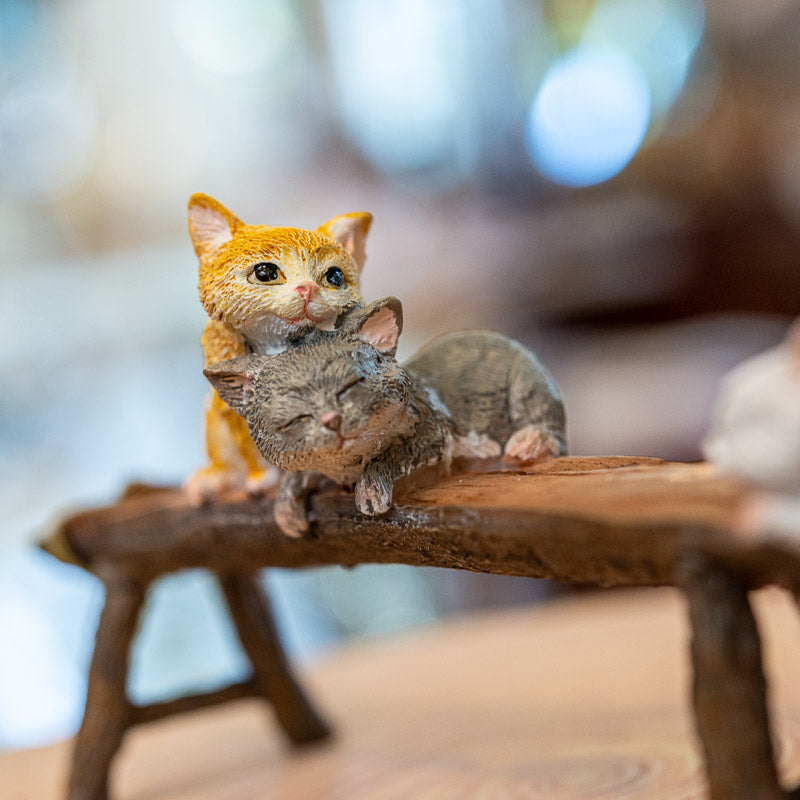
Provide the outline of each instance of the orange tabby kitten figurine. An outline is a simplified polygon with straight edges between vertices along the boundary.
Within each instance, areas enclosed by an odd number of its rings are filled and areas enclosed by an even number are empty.
[[[268,354],[280,352],[316,327],[330,331],[341,313],[361,303],[359,277],[365,258],[365,240],[372,219],[369,213],[359,212],[335,216],[315,230],[245,224],[214,199],[198,192],[189,200],[189,231],[199,262],[199,288],[201,303],[210,317],[202,337],[205,367],[250,352]],[[206,419],[206,442],[210,464],[190,477],[185,487],[193,502],[199,503],[225,488],[242,487],[253,493],[264,489],[276,482],[276,471],[268,466],[250,438],[247,423],[233,411],[213,391]]]

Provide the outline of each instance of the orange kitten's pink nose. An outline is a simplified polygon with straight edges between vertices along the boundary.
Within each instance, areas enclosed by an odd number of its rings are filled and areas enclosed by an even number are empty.
[[[320,419],[321,425],[336,432],[340,427],[342,418],[340,413],[335,411],[328,411]]]
[[[303,281],[295,286],[294,289],[304,300],[311,300],[316,289],[316,284],[310,281]]]

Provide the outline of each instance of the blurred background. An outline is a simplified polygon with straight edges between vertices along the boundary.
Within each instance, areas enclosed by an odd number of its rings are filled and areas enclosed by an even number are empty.
[[[0,351],[4,388],[0,408],[0,748],[32,746],[70,735],[79,723],[102,587],[84,572],[55,562],[31,546],[66,509],[112,501],[129,480],[176,484],[203,461],[201,418],[206,391],[198,339],[205,319],[196,294],[196,263],[186,232],[186,201],[194,190],[214,195],[246,222],[314,227],[335,214],[364,209],[375,214],[362,286],[367,299],[393,293],[404,301],[406,321],[401,356],[444,329],[496,328],[535,348],[552,370],[567,399],[572,452],[696,459],[718,380],[733,364],[776,343],[800,307],[800,6],[788,0],[267,0],[1,0],[0,5]],[[301,661],[351,635],[380,635],[461,610],[542,599],[552,590],[539,582],[396,567],[271,574],[270,586],[290,653]],[[133,658],[130,693],[141,702],[223,683],[247,671],[209,575],[193,572],[165,579],[152,591]]]

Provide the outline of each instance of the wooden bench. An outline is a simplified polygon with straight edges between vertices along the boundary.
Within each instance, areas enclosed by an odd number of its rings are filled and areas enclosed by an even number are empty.
[[[104,800],[108,794],[108,769],[126,731],[134,725],[246,695],[266,698],[291,741],[300,744],[323,739],[330,731],[292,676],[256,575],[264,567],[304,568],[328,564],[391,563],[444,567],[608,586],[679,585],[688,599],[692,629],[693,694],[697,731],[703,746],[710,796],[715,800],[800,797],[800,792],[782,789],[777,775],[769,725],[759,637],[747,592],[772,583],[796,592],[800,586],[800,545],[790,540],[736,534],[736,520],[746,489],[705,464],[666,463],[654,458],[563,458],[523,471],[458,475],[397,494],[395,507],[383,517],[369,518],[356,513],[351,495],[339,490],[314,496],[311,509],[313,536],[303,540],[287,539],[271,521],[271,500],[230,496],[204,508],[193,508],[179,490],[135,490],[112,506],[81,513],[66,520],[46,548],[65,559],[76,560],[103,580],[107,592],[90,673],[86,712],[75,745],[68,800]],[[217,575],[242,644],[253,665],[253,678],[225,689],[148,706],[132,706],[126,695],[128,653],[147,586],[161,574],[191,567],[205,567]]]

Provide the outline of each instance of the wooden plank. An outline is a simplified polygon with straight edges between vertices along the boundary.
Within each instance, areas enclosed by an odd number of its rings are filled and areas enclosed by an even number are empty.
[[[606,585],[654,585],[672,582],[677,561],[689,547],[715,552],[738,570],[746,570],[755,585],[773,582],[800,586],[800,549],[767,541],[749,542],[730,533],[746,489],[706,464],[682,464],[624,457],[582,458],[568,456],[527,470],[462,474],[397,490],[396,505],[382,517],[367,517],[356,512],[350,492],[334,489],[315,496],[311,507],[313,536],[302,540],[289,539],[271,522],[271,497],[254,499],[230,495],[211,505],[195,509],[181,491],[137,492],[112,506],[78,514],[66,521],[51,548],[65,544],[95,572],[106,562],[143,578],[190,566],[206,566],[222,573],[250,567],[306,567],[326,564],[393,563],[447,567]]]

